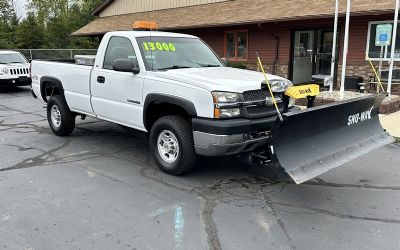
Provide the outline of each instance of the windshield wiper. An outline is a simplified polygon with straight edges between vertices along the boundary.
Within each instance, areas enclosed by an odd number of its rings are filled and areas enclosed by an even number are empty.
[[[201,67],[221,67],[221,65],[213,64],[202,63],[194,61],[189,61],[196,64],[200,66]]]
[[[207,64],[201,64],[201,67],[221,67],[221,65]]]
[[[18,63],[25,63],[23,62],[10,62],[7,64]]]
[[[159,68],[156,70],[161,70],[176,69],[191,68],[190,66],[177,65],[174,65],[172,66],[163,68]]]

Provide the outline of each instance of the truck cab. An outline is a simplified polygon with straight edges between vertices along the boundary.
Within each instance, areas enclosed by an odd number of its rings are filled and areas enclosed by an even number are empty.
[[[0,51],[0,85],[13,86],[26,86],[31,84],[30,71],[30,65],[29,61],[25,57],[25,56],[18,52],[14,51]]]

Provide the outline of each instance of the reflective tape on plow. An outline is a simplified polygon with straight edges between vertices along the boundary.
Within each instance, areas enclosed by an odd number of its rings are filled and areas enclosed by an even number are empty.
[[[278,120],[275,123],[273,129],[273,144],[275,151],[275,159],[294,181],[298,184],[316,177],[332,169],[336,168],[372,151],[391,143],[394,142],[394,138],[387,133],[382,127],[380,123],[378,113],[379,107],[386,95],[382,94],[380,95],[374,95],[326,105],[292,113],[285,114],[282,122]]]

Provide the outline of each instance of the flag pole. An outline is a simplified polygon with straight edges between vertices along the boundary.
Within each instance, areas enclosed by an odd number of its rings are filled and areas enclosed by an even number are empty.
[[[341,80],[340,95],[340,99],[343,100],[344,99],[345,81],[346,70],[347,62],[348,48],[349,32],[350,16],[351,4],[351,0],[347,0],[346,22],[345,31],[344,45],[343,54],[342,71]]]
[[[332,58],[331,67],[331,77],[332,81],[330,87],[330,92],[334,91],[333,90],[333,84],[335,71],[336,57],[337,38],[338,19],[339,5],[339,0],[336,0],[335,9],[334,29],[333,38]]]
[[[397,34],[398,19],[399,9],[399,0],[396,0],[396,5],[393,29],[392,41],[391,48],[391,55],[388,80],[387,92],[390,97],[391,94],[391,90],[393,74],[394,61],[395,57],[396,38]]]

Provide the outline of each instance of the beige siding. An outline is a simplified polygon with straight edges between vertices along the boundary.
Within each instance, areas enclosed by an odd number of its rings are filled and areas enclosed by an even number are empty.
[[[150,11],[166,9],[198,5],[205,4],[220,2],[229,1],[233,0],[115,0],[112,4],[105,9],[100,15],[100,17],[112,16],[117,15],[132,13],[136,13]]]

